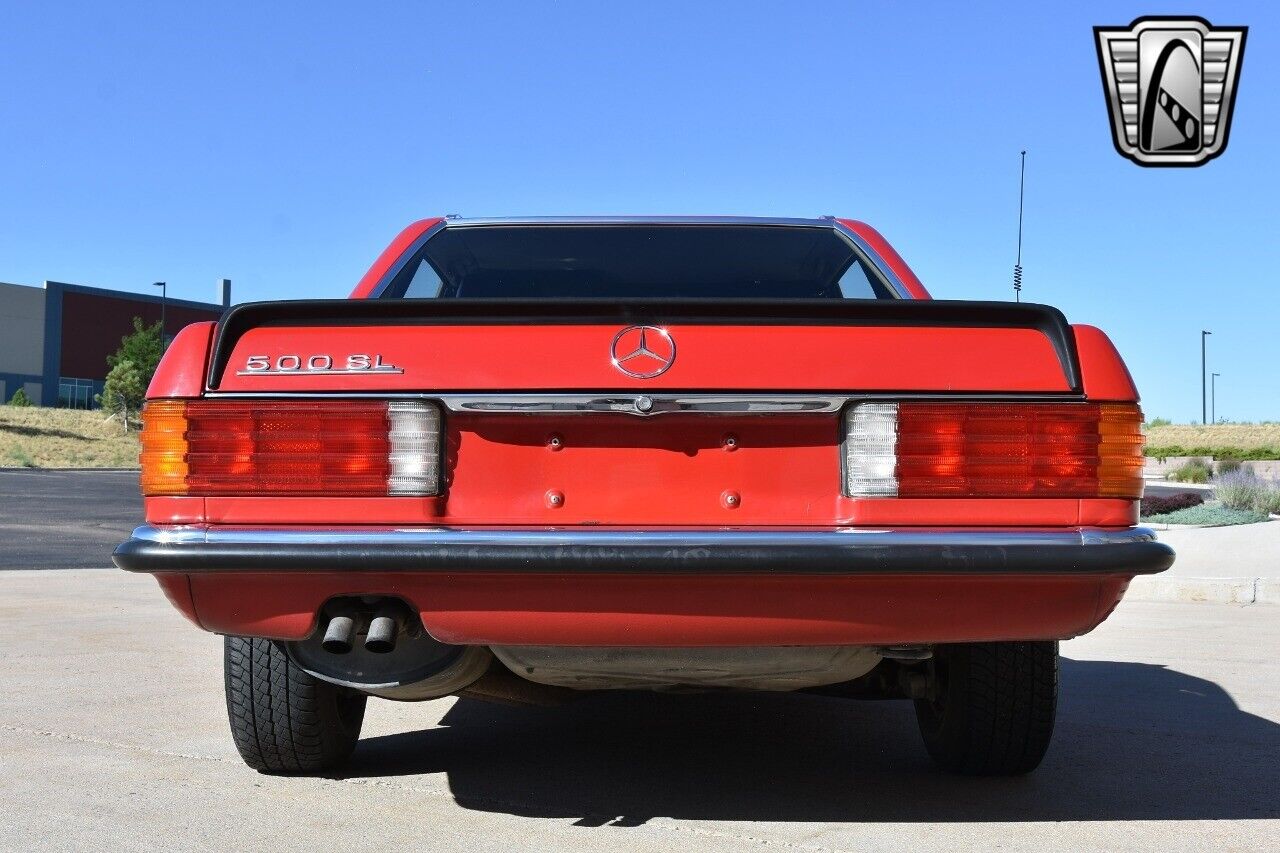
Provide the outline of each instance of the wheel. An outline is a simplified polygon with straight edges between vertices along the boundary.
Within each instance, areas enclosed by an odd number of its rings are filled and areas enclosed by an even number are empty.
[[[342,763],[354,750],[362,724],[368,696],[315,678],[296,666],[281,647],[267,639],[226,636],[224,647],[225,688],[228,714],[233,740],[243,760],[251,767],[267,774],[316,773]]]
[[[936,763],[949,770],[970,775],[1018,775],[1037,768],[1051,742],[1058,692],[1058,642],[1003,642],[938,646],[931,662],[933,676],[929,698],[915,699],[917,717],[927,750]]]

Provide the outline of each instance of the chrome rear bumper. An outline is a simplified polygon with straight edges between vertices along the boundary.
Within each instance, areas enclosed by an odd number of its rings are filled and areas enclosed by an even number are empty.
[[[1129,575],[1158,573],[1172,566],[1175,553],[1147,528],[994,529],[990,528],[894,529],[837,528],[786,530],[690,529],[686,530],[385,528],[375,529],[272,529],[211,526],[140,527],[112,554],[116,566],[129,571],[156,573],[256,572],[578,573],[832,575],[961,574]]]

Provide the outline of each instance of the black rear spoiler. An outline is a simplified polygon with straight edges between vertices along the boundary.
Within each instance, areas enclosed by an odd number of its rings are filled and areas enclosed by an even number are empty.
[[[1055,308],[1042,304],[945,300],[850,300],[826,299],[771,300],[679,299],[658,302],[584,299],[338,299],[244,303],[230,310],[219,323],[210,361],[208,387],[216,390],[236,343],[250,329],[268,327],[394,325],[553,325],[615,323],[659,325],[689,323],[709,325],[774,325],[1020,328],[1037,330],[1051,341],[1073,393],[1083,390],[1074,336],[1064,315]]]

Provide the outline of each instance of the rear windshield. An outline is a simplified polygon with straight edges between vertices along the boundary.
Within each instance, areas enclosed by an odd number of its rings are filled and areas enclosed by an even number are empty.
[[[709,225],[486,225],[446,228],[427,241],[384,291],[381,298],[765,298],[891,299],[895,297],[880,277],[834,229],[821,227]]]

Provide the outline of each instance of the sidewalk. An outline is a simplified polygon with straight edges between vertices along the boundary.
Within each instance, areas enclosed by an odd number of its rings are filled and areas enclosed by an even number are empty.
[[[1166,530],[1156,532],[1159,540],[1172,546],[1178,554],[1173,568],[1161,574],[1135,578],[1127,595],[1128,599],[1154,601],[1196,601],[1237,604],[1280,604],[1280,520],[1263,523],[1222,527]]]

